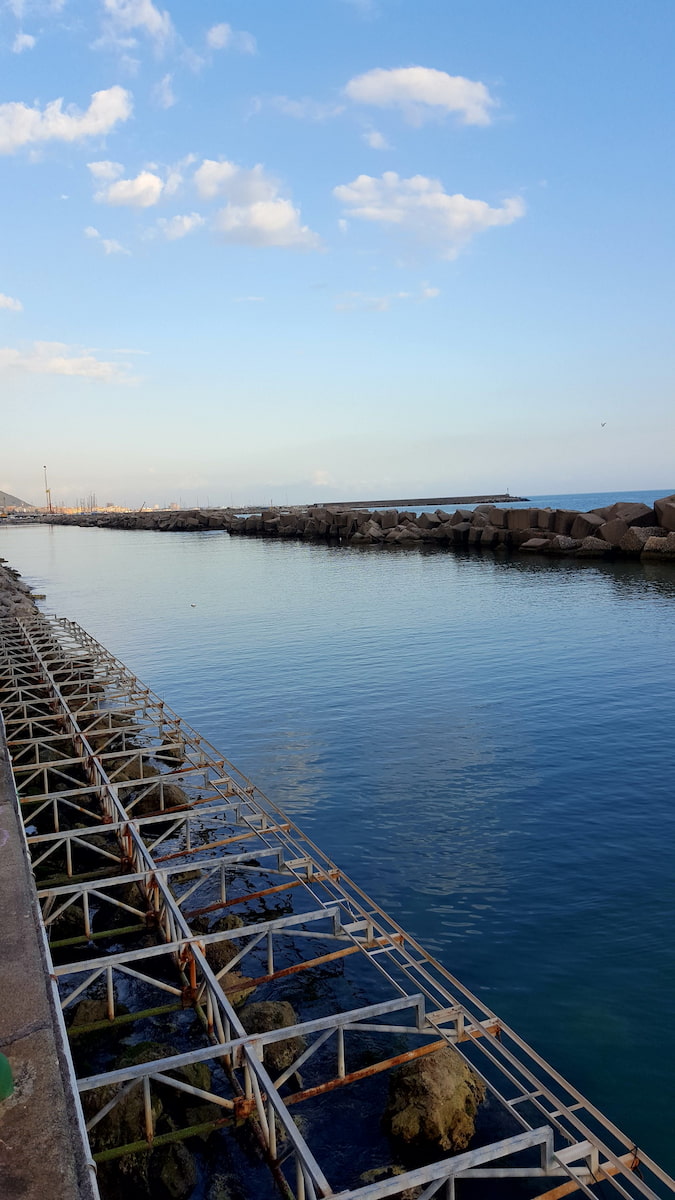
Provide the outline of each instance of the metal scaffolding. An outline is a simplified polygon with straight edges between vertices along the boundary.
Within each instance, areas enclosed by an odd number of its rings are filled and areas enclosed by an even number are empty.
[[[81,1132],[93,1166],[172,1141],[249,1124],[282,1194],[299,1199],[381,1200],[421,1187],[420,1200],[461,1196],[467,1180],[488,1180],[495,1198],[526,1194],[554,1200],[569,1195],[664,1198],[675,1195],[675,1182],[365,894],[277,807],[105,649],[72,621],[36,615],[33,619],[0,621],[0,705],[52,963],[51,980],[63,1024],[87,996],[104,997],[104,1015],[69,1029],[71,1039],[177,1013],[190,1022],[189,1048],[182,1053],[72,1077]],[[365,1183],[337,1174],[329,1153],[314,1152],[291,1112],[335,1092],[330,1122],[349,1122],[339,1099],[357,1084],[445,1047],[460,1055],[484,1085],[506,1135],[413,1169]],[[357,982],[352,994],[371,1001],[344,1007],[319,988],[322,1014],[262,1033],[247,1033],[234,1004],[238,996],[262,985],[282,1000],[291,980],[337,963]],[[153,1100],[169,1090],[209,1106],[209,1119],[169,1132],[157,1132]],[[141,1098],[136,1139],[97,1152],[95,1130],[132,1091]],[[279,1073],[267,1065],[269,1046],[299,1038],[295,1059]],[[217,1065],[206,1088],[186,1081],[183,1068],[198,1063]],[[208,932],[208,920],[244,909],[246,916]],[[254,967],[249,977],[239,975],[240,964]],[[260,903],[260,919],[244,906]]]

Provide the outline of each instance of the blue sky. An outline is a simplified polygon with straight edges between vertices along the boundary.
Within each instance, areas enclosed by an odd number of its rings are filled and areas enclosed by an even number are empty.
[[[516,0],[314,0],[226,2],[220,0],[0,0],[0,211],[4,236],[0,267],[0,488],[39,501],[45,462],[55,498],[67,502],[95,491],[99,502],[250,502],[502,490],[529,494],[674,486],[675,404],[673,400],[673,6],[670,0]]]

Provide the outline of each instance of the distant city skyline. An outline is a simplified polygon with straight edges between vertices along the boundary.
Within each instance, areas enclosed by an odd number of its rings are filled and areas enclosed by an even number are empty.
[[[44,497],[43,463],[55,502],[71,505],[92,493],[121,505],[298,503],[358,495],[472,494],[496,490],[531,495],[675,488],[672,311],[673,96],[671,55],[675,10],[669,0],[571,0],[563,6],[476,0],[301,0],[288,7],[270,1],[6,0],[0,7],[0,150],[5,253],[0,264],[0,489],[39,505]]]

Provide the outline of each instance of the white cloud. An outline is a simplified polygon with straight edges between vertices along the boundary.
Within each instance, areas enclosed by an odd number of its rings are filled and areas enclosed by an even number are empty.
[[[143,170],[133,179],[119,179],[96,192],[94,196],[96,201],[115,206],[125,206],[141,208],[151,207],[158,203],[164,189],[164,182],[159,175],[147,170]]]
[[[136,44],[133,34],[137,30],[148,36],[155,44],[158,49],[163,48],[174,36],[174,29],[168,10],[161,11],[149,0],[102,0],[103,8],[107,18],[105,39],[124,47],[130,47]]]
[[[418,304],[428,300],[437,298],[440,294],[440,289],[423,284],[417,292],[401,291],[378,296],[356,291],[348,292],[339,297],[335,306],[337,311],[371,311],[384,312],[389,310],[394,303],[402,301],[412,301]]]
[[[475,235],[492,227],[508,225],[524,215],[525,205],[519,197],[507,198],[501,207],[493,208],[487,202],[468,198],[461,194],[449,195],[439,181],[419,175],[404,180],[394,172],[385,172],[380,179],[362,174],[351,183],[336,187],[333,192],[350,216],[411,232],[428,241],[432,241],[443,257],[454,258],[460,249]]]
[[[20,312],[23,311],[23,304],[17,299],[0,293],[0,309],[4,309],[16,312]]]
[[[236,303],[255,303],[264,302],[265,297],[254,295],[250,295],[248,296],[243,296],[235,297],[234,299]]]
[[[168,109],[176,103],[176,98],[172,86],[172,74],[166,74],[153,89],[153,99],[158,106],[164,109]]]
[[[181,238],[205,224],[205,218],[198,213],[194,212],[190,214],[177,215],[169,219],[160,218],[157,223],[158,227],[168,240],[176,240]]]
[[[134,382],[128,374],[126,364],[99,360],[92,352],[79,347],[67,345],[63,343],[34,342],[30,348],[24,351],[7,347],[0,347],[0,370],[14,369],[36,374],[55,375],[75,377],[102,382]]]
[[[329,103],[322,103],[307,97],[297,100],[282,95],[271,98],[270,102],[273,107],[285,115],[298,119],[306,119],[314,121],[321,121],[338,116],[344,111],[344,105]],[[262,107],[262,102],[259,102],[259,107]]]
[[[33,36],[22,32],[18,32],[12,45],[12,53],[19,54],[26,50],[31,49],[36,45],[36,38]]]
[[[279,198],[269,201],[259,201],[246,207],[229,204],[219,211],[215,219],[214,226],[224,240],[231,243],[255,246],[272,246],[292,248],[318,249],[320,244],[318,235],[300,223],[300,211],[288,200]]]
[[[109,89],[93,93],[88,109],[83,112],[71,105],[63,112],[63,98],[49,102],[42,111],[38,106],[31,107],[19,102],[9,102],[0,105],[0,153],[11,153],[25,145],[54,140],[73,142],[87,137],[100,136],[109,132],[118,122],[128,120],[132,111],[132,94],[120,86],[114,86]]]
[[[207,45],[213,50],[231,49],[243,54],[255,54],[257,50],[256,38],[246,31],[234,31],[228,23],[221,23],[215,25],[208,30],[206,37]]]
[[[131,255],[130,251],[115,239],[111,239],[101,238],[101,244],[105,254],[108,255],[116,254]]]
[[[483,83],[431,68],[414,66],[403,68],[387,69],[377,68],[351,79],[345,87],[345,94],[355,102],[383,108],[401,108],[412,123],[418,124],[434,113],[458,113],[463,124],[488,125],[491,119],[490,111],[496,103]]]
[[[362,135],[362,140],[373,149],[380,150],[384,150],[391,149],[384,136],[377,129],[371,129],[366,131]]]
[[[121,177],[124,172],[124,168],[122,164],[106,160],[92,162],[87,164],[88,169],[96,180],[102,182],[115,180]]]
[[[256,246],[273,246],[317,249],[321,245],[318,235],[300,223],[300,210],[289,200],[279,196],[280,187],[278,181],[267,175],[261,163],[249,169],[227,161],[204,160],[193,176],[199,193],[205,200],[223,196],[228,202],[214,217],[214,227],[225,241]]]
[[[205,159],[195,172],[194,179],[199,195],[206,199],[212,199],[218,196],[225,196],[232,201],[244,204],[273,198],[278,190],[277,181],[266,175],[263,166],[259,164],[249,170],[227,160],[220,161]]]
[[[99,231],[94,226],[87,226],[84,230],[84,236],[90,239],[96,239],[100,240],[101,247],[106,255],[117,254],[130,255],[130,251],[115,239],[109,239],[103,238]]]

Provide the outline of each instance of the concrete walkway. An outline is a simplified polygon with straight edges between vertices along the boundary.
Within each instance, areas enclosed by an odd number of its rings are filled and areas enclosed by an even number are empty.
[[[38,915],[38,904],[23,839],[12,773],[0,720],[0,1050],[9,1058],[14,1080],[14,1095],[0,1103],[0,1195],[3,1200],[93,1200],[83,1149],[80,1144],[74,1105],[64,1080],[68,1078],[66,1062],[51,1004],[48,976]]]

